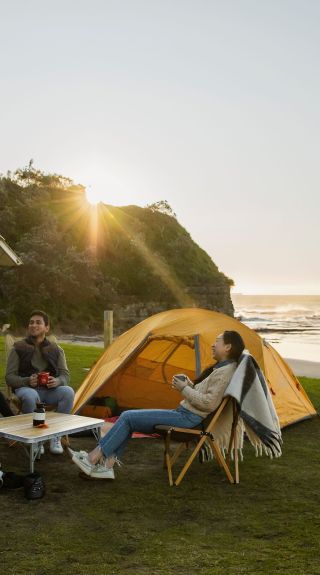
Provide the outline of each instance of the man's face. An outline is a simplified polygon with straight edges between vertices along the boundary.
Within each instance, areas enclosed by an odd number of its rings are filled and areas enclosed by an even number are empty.
[[[46,326],[44,320],[42,316],[36,315],[30,318],[28,327],[28,331],[29,335],[38,338],[45,337],[49,330],[49,326]]]
[[[228,358],[229,353],[231,348],[231,344],[225,344],[223,338],[223,334],[220,334],[216,339],[215,343],[212,344],[212,352],[213,358],[217,361],[222,361]]]

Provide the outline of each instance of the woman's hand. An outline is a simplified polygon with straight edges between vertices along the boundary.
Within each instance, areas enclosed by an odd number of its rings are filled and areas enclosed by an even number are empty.
[[[182,391],[188,384],[188,377],[183,374],[179,374],[179,375],[174,376],[172,380],[172,388],[178,390],[178,391]]]

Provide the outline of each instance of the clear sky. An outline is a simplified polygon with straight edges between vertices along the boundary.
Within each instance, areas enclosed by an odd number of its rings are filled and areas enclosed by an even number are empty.
[[[319,232],[320,201],[319,186],[320,82],[319,78],[320,2],[316,0],[30,0],[0,0],[1,16],[0,54],[1,72],[1,138],[0,171],[4,173],[26,165],[32,157],[38,169],[63,174],[86,186],[103,201],[116,205],[136,204],[141,206],[163,199],[168,200],[179,220],[226,274],[234,279],[237,293],[320,293]]]

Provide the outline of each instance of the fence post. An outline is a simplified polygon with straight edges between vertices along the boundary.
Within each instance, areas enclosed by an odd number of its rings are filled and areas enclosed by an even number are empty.
[[[105,310],[104,313],[104,348],[106,348],[112,343],[113,339],[113,310]]]

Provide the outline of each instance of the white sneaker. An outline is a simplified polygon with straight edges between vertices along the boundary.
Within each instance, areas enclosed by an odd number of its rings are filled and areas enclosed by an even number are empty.
[[[90,476],[94,466],[88,459],[88,454],[79,452],[80,453],[74,452],[73,457],[72,455],[72,460],[86,475]]]
[[[90,477],[98,479],[105,479],[114,480],[115,476],[113,468],[109,468],[104,465],[98,464],[96,464],[92,469],[90,475]]]
[[[59,437],[53,437],[50,441],[50,452],[54,454],[63,454],[63,450],[64,451]]]
[[[67,450],[71,458],[75,455],[84,455],[84,456],[88,455],[88,452],[84,450],[77,451],[73,450],[69,447],[67,447]]]
[[[97,479],[110,479],[114,481],[115,477],[113,468],[109,468],[102,464],[93,464],[89,461],[87,452],[83,451],[76,452],[68,448],[69,453],[72,458],[72,461],[88,476]]]

